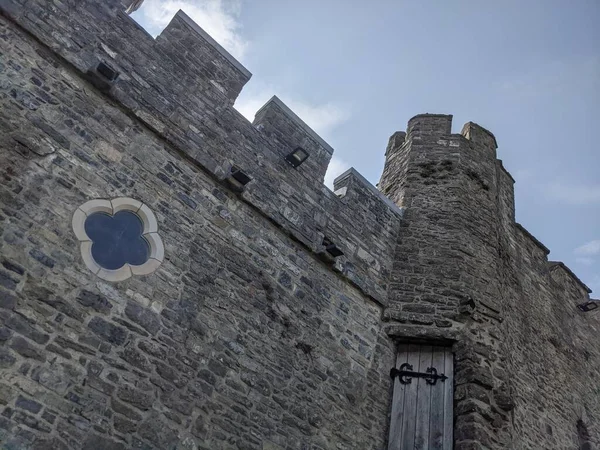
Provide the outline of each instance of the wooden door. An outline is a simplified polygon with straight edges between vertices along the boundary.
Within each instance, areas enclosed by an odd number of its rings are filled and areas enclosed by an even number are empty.
[[[449,348],[429,345],[401,344],[398,353],[395,374],[388,450],[452,450],[453,446],[453,354]],[[407,371],[432,375],[437,373],[438,377],[425,378],[406,375]],[[404,375],[400,376],[399,371]]]

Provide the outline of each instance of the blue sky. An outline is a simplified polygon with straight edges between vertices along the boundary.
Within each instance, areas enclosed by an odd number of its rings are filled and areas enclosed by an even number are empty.
[[[387,139],[395,130],[404,130],[408,119],[421,112],[454,114],[453,132],[459,132],[465,122],[473,120],[493,132],[498,140],[498,155],[515,179],[517,220],[551,250],[550,259],[564,261],[594,292],[593,297],[600,297],[600,38],[600,3],[596,0],[520,0],[488,1],[318,0],[147,0],[133,17],[155,36],[178,10],[182,9],[254,73],[235,105],[249,119],[275,93],[334,147],[335,152],[326,183],[352,165],[375,185],[380,177]]]

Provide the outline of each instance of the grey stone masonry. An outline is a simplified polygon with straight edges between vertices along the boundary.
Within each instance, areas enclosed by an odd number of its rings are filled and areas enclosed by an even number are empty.
[[[289,129],[289,136],[278,130],[277,145],[234,110],[224,94],[194,69],[195,83],[187,93],[175,84],[184,77],[161,72],[167,63],[165,40],[153,42],[129,18],[92,1],[76,10],[29,3],[2,20],[0,141],[2,168],[1,263],[18,271],[3,270],[3,343],[2,351],[3,443],[13,447],[62,448],[304,448],[382,448],[386,438],[389,380],[388,372],[393,360],[393,343],[386,338],[379,323],[392,257],[385,243],[395,237],[401,223],[397,208],[386,203],[373,189],[358,183],[341,199],[312,177],[312,166],[332,154],[313,133],[283,110],[268,115]],[[79,245],[70,227],[72,213],[89,199],[125,196],[138,199],[155,212],[165,247],[165,260],[153,275],[110,284],[94,276],[79,257]],[[100,92],[84,79],[89,68],[102,59],[121,73],[111,89]],[[279,142],[285,139],[293,149],[297,138],[311,155],[307,163],[295,169],[284,161]],[[224,179],[233,163],[253,177],[243,194],[231,191]],[[325,235],[343,250],[344,256],[334,259],[321,245]],[[78,46],[51,44],[52,36],[77,39]],[[27,401],[37,401],[42,407],[34,415]],[[149,61],[141,62],[146,42]],[[88,30],[80,37],[69,29]],[[21,16],[25,30],[13,22]],[[363,233],[363,229],[377,229],[379,234]],[[116,27],[112,32],[97,27]]]
[[[243,198],[256,206],[296,238],[316,251],[321,251],[322,236],[326,233],[333,241],[367,239],[363,245],[344,249],[345,257],[339,268],[360,282],[370,295],[382,303],[385,290],[385,277],[377,281],[370,276],[362,276],[361,272],[373,272],[371,267],[358,257],[358,252],[380,252],[368,258],[381,261],[388,268],[391,264],[391,254],[368,241],[395,235],[399,226],[398,216],[390,208],[380,208],[377,216],[370,215],[369,219],[382,224],[387,231],[381,236],[365,235],[360,231],[352,231],[352,223],[345,225],[344,235],[337,236],[333,229],[340,229],[335,222],[336,210],[350,208],[358,215],[363,205],[344,204],[321,184],[331,153],[331,147],[323,147],[321,139],[314,139],[315,133],[280,109],[275,102],[268,102],[260,113],[281,126],[273,138],[269,128],[264,133],[253,126],[234,109],[224,92],[211,82],[231,67],[230,58],[225,58],[220,51],[214,51],[215,60],[194,56],[180,46],[182,27],[188,27],[179,13],[160,35],[176,36],[174,42],[159,38],[156,42],[126,15],[110,8],[110,3],[83,2],[76,8],[48,7],[47,2],[40,2],[39,8],[52,17],[52,24],[59,31],[52,33],[50,28],[31,23],[32,13],[22,18],[22,24],[31,31],[41,33],[38,38],[60,49],[60,55],[84,73],[100,61],[108,62],[120,72],[119,79],[109,93],[114,100],[215,178],[224,179],[234,165],[242,168],[253,180],[243,194]],[[282,158],[297,145],[304,145],[311,155],[306,164],[295,170]],[[63,46],[57,41],[57,35],[73,36],[71,22],[87,30],[82,36],[77,35],[78,45]],[[36,11],[37,2],[27,2],[27,8],[20,7],[13,0],[5,2],[15,11],[14,19],[20,18],[24,10]],[[184,47],[201,47],[196,41]]]
[[[130,1],[0,0],[0,448],[26,449],[366,450],[386,448],[392,397],[390,375],[398,342],[424,342],[449,345],[455,356],[455,449],[588,449],[600,446],[600,349],[592,338],[600,333],[599,314],[579,312],[575,306],[589,300],[589,290],[564,264],[547,261],[549,250],[515,221],[513,179],[496,157],[496,138],[482,127],[469,122],[460,134],[452,134],[452,116],[422,113],[409,121],[406,132],[396,132],[390,139],[379,190],[352,168],[335,180],[333,192],[322,183],[334,150],[276,96],[258,111],[252,124],[232,107],[251,74],[181,11],[155,40],[123,11]],[[86,266],[81,218],[84,204],[116,204],[124,198],[151,211],[162,243],[160,265],[119,282],[97,276]],[[284,158],[299,146],[310,155],[302,165],[293,168]],[[232,179],[233,167],[250,180],[243,188]],[[116,72],[112,80],[101,75],[100,62]]]
[[[332,148],[285,105],[278,97],[274,96],[256,113],[253,125],[263,133],[274,145],[280,158],[284,158],[292,151],[299,147],[307,151],[310,156],[304,164],[305,168],[301,173],[309,179],[305,182],[310,185],[322,185],[327,168],[333,152]]]
[[[174,65],[185,64],[185,73],[184,78],[179,80],[182,84],[190,89],[194,89],[195,85],[201,80],[209,83],[233,102],[239,94],[242,88],[251,77],[251,73],[216,42],[183,12],[180,10],[174,17],[170,23],[157,38],[156,44],[164,50],[164,55],[170,58]]]
[[[490,132],[473,123],[466,124],[460,134],[451,133],[451,115],[422,114],[410,119],[406,133],[396,132],[390,139],[386,153],[386,162],[379,186],[382,192],[404,208],[404,225],[398,236],[395,261],[388,289],[388,308],[383,312],[388,334],[401,339],[444,340],[452,342],[455,355],[455,449],[551,449],[593,448],[580,446],[579,419],[585,424],[587,444],[600,444],[600,392],[597,387],[600,374],[600,348],[591,339],[600,329],[597,315],[579,313],[576,306],[589,300],[589,290],[564,264],[547,261],[549,250],[515,221],[513,180],[496,157],[496,139]]]

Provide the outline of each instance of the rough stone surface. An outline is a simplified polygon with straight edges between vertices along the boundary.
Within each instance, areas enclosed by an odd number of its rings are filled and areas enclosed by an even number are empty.
[[[321,185],[332,151],[277,100],[269,101],[251,124],[231,106],[249,76],[179,13],[155,41],[122,12],[122,1],[1,0],[0,9],[0,307],[0,442],[5,448],[184,449],[385,449],[387,438],[392,384],[389,377],[397,340],[416,339],[448,343],[455,354],[455,449],[587,449],[600,445],[600,350],[590,337],[600,335],[598,315],[577,313],[576,305],[590,298],[587,290],[565,266],[547,262],[547,250],[514,221],[513,180],[496,157],[496,141],[487,130],[469,122],[461,134],[451,134],[451,116],[418,115],[390,139],[379,193],[353,170],[336,180],[335,193]],[[99,279],[85,267],[70,223],[74,211],[89,199],[123,197],[139,199],[155,212],[166,253],[158,271],[113,284]],[[113,86],[94,77],[92,70],[102,60],[120,72]],[[283,158],[299,145],[311,155],[303,165],[293,169]],[[228,177],[233,164],[253,179],[242,192]],[[334,243],[344,254],[334,259],[323,242]]]
[[[425,114],[410,119],[406,133],[399,132],[390,137],[380,189],[405,210],[404,218],[406,225],[398,235],[395,262],[389,285],[389,306],[384,312],[388,333],[399,338],[446,339],[454,342],[455,364],[455,448],[578,449],[577,420],[583,416],[586,426],[594,429],[592,443],[600,443],[600,394],[596,380],[600,373],[600,348],[589,340],[599,329],[598,315],[578,313],[576,305],[589,300],[588,290],[564,265],[547,262],[548,250],[515,221],[513,180],[496,157],[496,140],[488,131],[473,123],[467,123],[460,134],[451,134],[452,116]]]

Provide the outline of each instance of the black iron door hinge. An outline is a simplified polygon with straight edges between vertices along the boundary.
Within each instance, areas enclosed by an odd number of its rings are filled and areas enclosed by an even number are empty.
[[[427,384],[434,385],[436,384],[438,379],[444,382],[448,377],[443,374],[438,374],[436,369],[432,367],[427,368],[425,372],[417,372],[413,371],[413,366],[407,363],[403,363],[399,369],[391,368],[390,375],[392,379],[398,376],[400,383],[405,384],[410,384],[413,377],[424,378]]]

